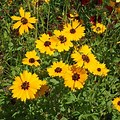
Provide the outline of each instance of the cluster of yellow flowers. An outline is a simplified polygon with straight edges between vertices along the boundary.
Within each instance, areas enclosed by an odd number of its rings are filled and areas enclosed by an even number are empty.
[[[106,76],[109,71],[106,67],[104,63],[100,63],[96,58],[91,51],[91,48],[87,45],[83,45],[80,49],[76,50],[76,48],[71,55],[71,57],[75,62],[75,64],[70,65],[65,63],[62,61],[54,62],[51,66],[47,68],[47,71],[50,77],[54,77],[58,76],[63,78],[65,86],[71,88],[71,90],[75,91],[76,89],[80,89],[84,87],[85,81],[87,80],[88,76],[88,71],[93,74],[95,75],[102,76]],[[81,38],[85,36],[85,27],[77,20],[73,20],[69,23],[64,24],[63,30],[55,30],[53,31],[53,35],[51,36],[48,34],[43,34],[35,41],[36,45],[36,47],[40,52],[42,54],[44,53],[49,55],[53,55],[56,51],[58,52],[69,51],[70,47],[74,49],[74,42],[78,42]],[[41,96],[45,94],[44,93],[50,88],[47,86],[47,81],[43,80],[39,80],[38,76],[35,73],[33,74],[25,70],[24,70],[22,74],[20,74],[20,76],[15,77],[15,80],[10,88],[11,90],[12,88],[13,98],[15,98],[20,99],[25,102],[27,98],[28,99],[32,99],[37,97],[39,92]],[[15,16],[10,17],[14,20],[18,21],[13,25],[13,29],[18,29],[19,27],[19,32],[21,36],[24,32],[29,32],[29,28],[33,29],[35,27],[31,24],[37,22],[37,20],[35,17],[31,17],[30,12],[25,12],[22,7],[21,7],[19,11],[21,17]],[[33,66],[33,65],[37,67],[41,64],[37,61],[40,60],[40,59],[35,50],[31,51],[29,51],[25,54],[26,58],[23,58],[22,63],[28,65]],[[100,23],[96,23],[96,25],[93,25],[91,28],[93,31],[99,34],[103,33],[106,29],[104,25]],[[115,100],[114,102],[113,100],[113,104],[116,104]],[[120,98],[119,100],[118,99],[120,105]]]

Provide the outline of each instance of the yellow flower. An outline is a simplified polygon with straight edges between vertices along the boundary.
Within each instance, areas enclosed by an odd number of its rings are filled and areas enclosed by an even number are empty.
[[[85,27],[81,25],[81,23],[76,20],[74,21],[72,21],[72,25],[70,24],[68,24],[64,25],[64,31],[63,29],[64,33],[64,36],[69,40],[73,40],[77,41],[83,37],[84,35],[85,37],[84,29],[85,31]]]
[[[47,70],[50,76],[54,77],[57,76],[61,77],[65,74],[68,69],[68,65],[67,65],[61,61],[59,62],[53,62],[53,65],[49,68],[47,68]]]
[[[47,34],[42,34],[42,35],[39,39],[35,41],[36,43],[36,48],[38,48],[41,53],[45,53],[51,55],[53,55],[55,50],[57,40],[56,39],[58,38],[52,37],[51,37]]]
[[[91,67],[90,72],[91,72],[95,75],[103,76],[107,76],[107,74],[109,71],[109,69],[107,69],[104,63],[99,63],[97,60],[95,63],[94,61],[94,65],[95,66]]]
[[[13,25],[13,29],[18,29],[19,27],[19,32],[21,36],[24,32],[29,32],[29,28],[32,29],[35,27],[30,23],[36,23],[37,21],[38,20],[34,18],[36,17],[31,17],[31,16],[30,12],[25,12],[22,7],[19,9],[20,17],[18,16],[12,16],[11,18],[16,21],[19,21],[17,22]]]
[[[65,86],[69,86],[67,87],[71,88],[71,90],[79,89],[83,88],[84,85],[86,80],[87,80],[88,76],[86,71],[85,70],[85,69],[78,67],[75,66],[77,65],[74,65],[70,67],[70,70],[67,70],[65,75],[64,73],[63,79],[64,77],[64,82]]]
[[[94,32],[100,34],[104,32],[106,30],[106,26],[100,23],[96,23],[96,25],[94,25],[91,27]]]
[[[15,77],[15,82],[14,80],[13,85],[8,89],[12,89],[12,93],[14,94],[12,96],[13,98],[22,99],[20,100],[26,102],[27,99],[34,99],[35,97],[35,95],[38,89],[40,89],[42,82],[35,73],[33,74],[25,70],[24,69],[23,73],[20,74],[20,76]]]
[[[72,42],[65,37],[62,31],[56,30],[54,30],[54,33],[58,40],[56,45],[56,49],[60,52],[65,51],[63,50],[67,51],[71,48],[69,47],[73,47],[73,46]]]
[[[114,100],[112,102],[114,106],[114,108],[118,110],[120,113],[120,97],[116,97],[118,98],[114,98]]]
[[[83,67],[89,70],[91,70],[91,69],[93,66],[95,61],[96,61],[95,57],[91,52],[91,47],[90,49],[87,45],[83,45],[80,49],[79,51],[73,51],[75,52],[71,54],[71,56],[79,67]]]
[[[40,57],[36,56],[36,53],[34,49],[33,51],[30,51],[25,54],[25,56],[28,58],[24,58],[22,61],[23,64],[26,64],[32,66],[32,65],[37,66],[41,65],[38,63],[39,58]]]

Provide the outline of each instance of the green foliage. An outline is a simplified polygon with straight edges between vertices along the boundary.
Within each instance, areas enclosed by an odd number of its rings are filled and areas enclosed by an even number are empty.
[[[120,112],[114,109],[112,104],[112,100],[116,97],[120,96],[120,44],[116,44],[120,39],[120,33],[119,35],[120,27],[120,13],[116,13],[114,8],[113,13],[109,13],[104,5],[108,5],[108,0],[101,5],[96,5],[93,1],[95,0],[90,1],[90,5],[81,6],[80,0],[51,0],[48,4],[42,1],[40,5],[33,5],[30,0],[14,0],[11,4],[7,4],[9,0],[2,0],[0,3],[0,67],[0,120],[59,120],[119,120],[120,116]],[[60,25],[69,21],[67,14],[75,10],[79,14],[79,18],[83,20],[86,28],[86,34],[84,38],[76,43],[78,47],[84,44],[91,46],[92,50],[96,57],[101,63],[105,63],[107,67],[111,70],[106,77],[95,76],[89,73],[89,77],[85,84],[83,89],[74,91],[64,86],[63,79],[58,77],[50,78],[46,70],[54,61],[64,60],[63,61],[68,64],[72,64],[73,62],[70,56],[72,52],[72,48],[67,52],[63,52],[59,53],[57,52],[52,56],[47,55],[39,53],[41,65],[37,68],[23,65],[22,60],[25,56],[25,52],[35,49],[35,41],[41,34],[51,32],[56,29],[59,29]],[[15,76],[19,75],[24,69],[38,74],[39,78],[43,80],[47,80],[50,88],[49,92],[45,95],[38,98],[34,100],[29,100],[24,103],[19,100],[12,98],[12,94],[9,88],[14,80]],[[35,29],[30,31],[29,33],[26,33],[21,36],[18,35],[18,31],[14,31],[12,28],[13,22],[11,16],[19,14],[18,9],[22,6],[27,10],[31,12],[32,16],[35,16],[38,20],[35,26]],[[94,15],[99,16],[100,14],[102,18],[102,22],[106,25],[107,29],[105,33],[99,35],[95,33],[91,30],[90,17]],[[114,18],[112,17],[114,14]]]

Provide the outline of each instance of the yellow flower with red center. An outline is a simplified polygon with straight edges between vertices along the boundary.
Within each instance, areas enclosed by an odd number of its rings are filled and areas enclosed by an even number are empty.
[[[68,41],[67,37],[64,36],[63,32],[58,30],[54,30],[54,33],[58,40],[57,39],[56,49],[60,52],[65,51],[63,50],[67,51],[71,48],[69,47],[73,47],[73,43],[69,40]]]
[[[80,39],[85,36],[84,30],[85,32],[85,28],[84,25],[83,27],[81,23],[76,20],[72,21],[72,24],[68,24],[70,23],[64,25],[64,31],[63,29],[64,35],[68,40],[71,40],[74,41],[72,40],[77,41]]]
[[[91,48],[88,47],[90,46],[84,45],[79,49],[81,50],[77,51],[73,51],[75,52],[71,54],[71,56],[76,63],[79,67],[83,67],[89,70],[91,70],[91,69],[93,66],[95,61],[96,61],[95,57],[91,52]]]
[[[109,71],[109,69],[107,69],[104,63],[99,63],[97,60],[95,63],[94,61],[94,65],[95,66],[91,67],[90,72],[94,74],[94,75],[103,76],[107,76],[107,74]]]
[[[71,90],[79,89],[83,88],[84,85],[86,80],[87,80],[88,76],[86,71],[85,70],[85,69],[78,67],[75,65],[73,65],[73,67],[72,65],[68,71],[67,70],[65,75],[64,73],[63,79],[64,77],[64,82],[65,86],[71,88]]]
[[[34,18],[36,17],[31,17],[31,16],[30,12],[25,12],[23,8],[22,7],[19,9],[20,17],[18,16],[14,16],[10,17],[13,18],[11,19],[19,22],[17,22],[13,25],[13,29],[18,29],[19,27],[19,32],[21,36],[24,32],[29,32],[29,28],[32,29],[35,27],[31,24],[34,23],[38,22],[36,21],[38,20]]]
[[[42,36],[38,39],[35,41],[36,45],[36,49],[37,47],[41,53],[45,53],[51,55],[53,55],[55,50],[57,39],[58,38],[52,37],[51,37],[47,34],[42,34]]]
[[[114,98],[114,100],[112,102],[114,106],[114,108],[118,110],[120,113],[120,97],[118,97]]]
[[[50,76],[54,77],[57,76],[61,77],[65,74],[68,69],[68,65],[64,63],[61,61],[59,62],[53,62],[53,66],[52,64],[48,69],[47,67],[47,70]]]
[[[12,94],[12,96],[13,98],[22,99],[20,100],[26,102],[27,99],[34,99],[35,97],[35,93],[36,95],[38,88],[39,90],[42,84],[42,83],[41,79],[40,81],[37,75],[35,73],[33,74],[25,70],[24,69],[23,73],[20,74],[20,76],[15,77],[15,82],[14,80],[13,85],[8,89],[12,89],[13,96]]]
[[[32,66],[35,65],[33,66],[37,66],[36,67],[40,65],[38,61],[39,59],[39,57],[35,55],[37,54],[35,51],[35,50],[31,51],[30,51],[25,54],[25,56],[28,58],[23,58],[22,63],[25,64]]]
[[[102,34],[104,31],[105,33],[106,27],[106,26],[100,23],[96,23],[96,24],[91,27],[91,28],[95,33]]]

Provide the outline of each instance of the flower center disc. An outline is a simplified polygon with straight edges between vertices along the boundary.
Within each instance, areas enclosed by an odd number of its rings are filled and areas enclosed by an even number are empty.
[[[63,70],[59,67],[57,67],[55,70],[55,72],[59,73]]]
[[[28,91],[29,86],[29,82],[26,81],[24,82],[23,83],[21,86],[22,89],[26,90],[27,89]]]
[[[72,34],[73,34],[77,31],[75,29],[71,29],[70,32]]]
[[[30,58],[29,61],[30,63],[34,63],[35,61],[35,59],[34,58]]]
[[[101,70],[101,68],[97,68],[97,71],[100,72]]]
[[[62,42],[60,43],[65,43],[67,41],[66,37],[62,36],[59,36],[58,39]]]
[[[72,78],[74,81],[78,81],[79,78],[80,80],[80,75],[76,73],[72,76]]]
[[[50,41],[46,41],[44,44],[46,48],[47,47],[51,45],[51,42]]]
[[[102,28],[98,27],[97,26],[96,31],[100,31],[101,29]]]
[[[28,20],[24,17],[21,18],[21,23],[23,24],[27,24],[28,22]]]
[[[119,100],[117,104],[120,106],[120,102]]]
[[[82,55],[82,57],[83,61],[87,62],[88,64],[90,60],[88,56],[86,55]]]

